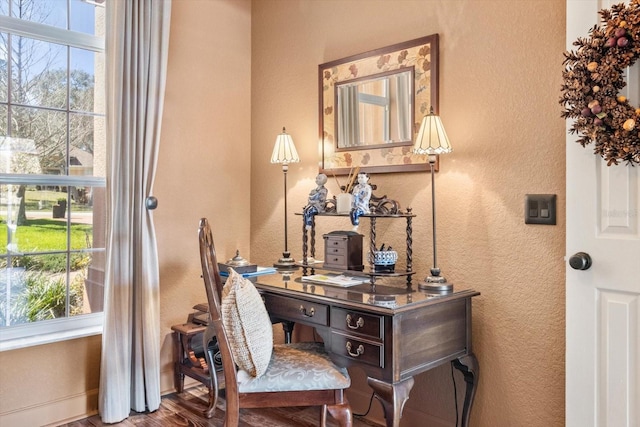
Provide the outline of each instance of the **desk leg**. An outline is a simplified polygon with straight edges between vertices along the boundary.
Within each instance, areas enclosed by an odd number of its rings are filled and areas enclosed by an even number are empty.
[[[469,424],[470,413],[476,391],[479,374],[479,365],[477,359],[473,353],[469,353],[468,355],[456,359],[451,362],[455,368],[462,372],[466,385],[466,389],[462,417],[462,427],[467,427]]]
[[[295,324],[295,322],[289,321],[281,321],[284,333],[285,343],[289,345],[292,341],[292,334]]]
[[[368,384],[374,391],[374,395],[381,403],[385,413],[386,427],[399,427],[403,409],[404,406],[409,397],[409,394],[414,384],[414,379],[412,377],[397,383],[392,384],[368,377]]]

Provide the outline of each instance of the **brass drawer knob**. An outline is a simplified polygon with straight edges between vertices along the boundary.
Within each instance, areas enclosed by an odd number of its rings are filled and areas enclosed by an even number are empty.
[[[355,324],[356,325],[352,324],[353,319],[351,315],[352,314],[347,314],[346,319],[347,327],[351,329],[355,329],[362,328],[364,325],[364,319],[361,317],[359,317]]]
[[[315,315],[315,311],[314,307],[312,307],[308,310],[302,305],[300,305],[299,310],[302,315],[306,317],[312,317]]]
[[[349,340],[346,344],[346,348],[349,355],[353,357],[358,357],[364,353],[364,348],[362,344],[361,344],[357,347],[356,352],[352,352],[352,344]]]

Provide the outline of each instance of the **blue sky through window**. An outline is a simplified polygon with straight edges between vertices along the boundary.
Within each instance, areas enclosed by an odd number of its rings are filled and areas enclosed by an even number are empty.
[[[11,2],[13,17],[21,17],[20,11],[28,9],[38,12],[33,15],[35,20],[44,24],[80,32],[88,34],[95,35],[94,21],[96,5],[83,0],[0,0],[0,14],[4,15],[8,15],[9,11],[9,2]],[[29,19],[26,12],[22,15],[22,19]],[[67,16],[67,6],[69,6],[69,12]]]
[[[0,0],[0,15],[9,15],[9,6],[11,2],[11,16],[16,17],[20,16],[28,20],[64,29],[68,29],[86,34],[95,35],[95,23],[96,7],[103,7],[84,0]],[[72,48],[70,54],[70,66],[72,70],[79,69],[93,75],[95,68],[95,56],[94,52],[76,48]],[[56,56],[54,61],[62,67],[66,67],[66,55]]]

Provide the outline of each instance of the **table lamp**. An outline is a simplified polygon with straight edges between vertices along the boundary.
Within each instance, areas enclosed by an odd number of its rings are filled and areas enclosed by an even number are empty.
[[[279,269],[292,269],[296,267],[294,259],[290,255],[288,248],[287,223],[287,172],[289,163],[296,163],[300,161],[293,141],[290,135],[286,133],[286,130],[283,126],[282,133],[277,136],[274,147],[271,159],[271,163],[277,163],[282,164],[282,168],[284,177],[284,251],[281,258],[273,266]]]
[[[432,211],[433,243],[433,266],[430,271],[431,275],[418,285],[419,289],[430,291],[443,292],[451,292],[454,288],[444,277],[440,275],[441,271],[437,264],[436,223],[436,209],[434,168],[438,155],[448,153],[452,151],[451,146],[439,116],[435,114],[432,106],[429,113],[423,119],[413,149],[414,153],[422,155],[427,154],[429,164],[431,177]]]

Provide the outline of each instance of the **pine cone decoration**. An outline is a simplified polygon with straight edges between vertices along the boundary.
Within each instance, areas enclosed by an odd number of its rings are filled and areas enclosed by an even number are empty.
[[[604,158],[608,165],[617,164],[622,161],[632,165],[640,163],[640,108],[630,105],[627,99],[618,93],[627,85],[624,79],[624,69],[633,65],[640,56],[640,0],[632,0],[628,5],[618,4],[599,12],[603,25],[597,25],[589,30],[589,37],[577,39],[573,44],[577,50],[564,52],[562,93],[559,102],[564,107],[560,117],[574,120],[569,132],[578,136],[577,142],[583,146],[594,143],[594,152]]]

